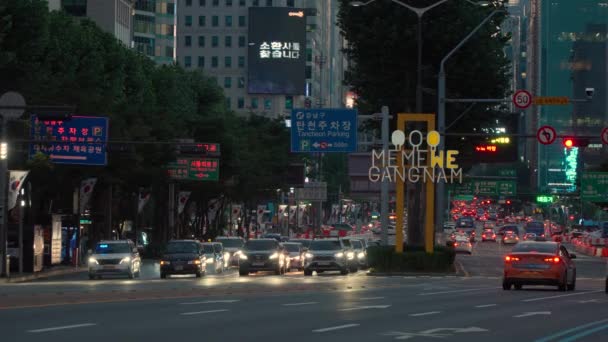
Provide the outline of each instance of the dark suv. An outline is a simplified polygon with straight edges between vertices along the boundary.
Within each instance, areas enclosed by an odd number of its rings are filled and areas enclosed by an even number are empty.
[[[265,271],[274,271],[276,275],[284,274],[288,266],[289,258],[288,254],[280,243],[274,239],[255,239],[246,242],[239,256],[240,260],[239,269],[239,276],[247,276],[250,272]]]
[[[195,274],[197,278],[205,275],[206,265],[206,256],[202,244],[195,240],[171,240],[167,245],[163,256],[160,262],[160,277],[163,279],[172,274]]]

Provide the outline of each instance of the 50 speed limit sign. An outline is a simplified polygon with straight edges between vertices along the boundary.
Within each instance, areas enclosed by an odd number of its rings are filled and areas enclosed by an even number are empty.
[[[514,93],[512,101],[515,106],[521,109],[525,109],[529,107],[532,103],[533,99],[531,94],[528,91],[524,90],[519,90]]]

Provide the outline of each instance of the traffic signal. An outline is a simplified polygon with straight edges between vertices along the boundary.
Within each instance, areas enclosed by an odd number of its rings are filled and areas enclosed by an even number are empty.
[[[573,137],[564,137],[562,142],[564,147],[566,148],[579,147],[587,147],[589,144],[589,139]]]
[[[511,205],[511,200],[506,200],[506,204],[509,205]]]

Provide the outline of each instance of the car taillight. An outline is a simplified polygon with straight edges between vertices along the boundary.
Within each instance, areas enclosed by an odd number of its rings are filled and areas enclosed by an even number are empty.
[[[491,237],[496,238],[496,235],[495,234]]]
[[[505,259],[506,262],[515,261],[519,261],[520,259],[520,258],[512,256],[506,256]]]
[[[452,244],[456,247],[458,246],[458,243],[456,243]]]
[[[544,261],[546,262],[557,263],[558,263],[562,260],[558,257],[553,257],[549,258],[545,258]]]
[[[485,238],[487,236],[484,234],[482,234],[482,237]]]

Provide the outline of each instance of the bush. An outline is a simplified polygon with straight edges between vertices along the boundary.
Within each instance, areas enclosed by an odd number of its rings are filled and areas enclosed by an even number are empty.
[[[436,246],[432,254],[426,253],[424,247],[404,246],[404,251],[400,254],[395,253],[394,246],[375,246],[368,249],[368,261],[372,270],[380,272],[444,272],[452,270],[455,258],[455,253],[452,249],[442,246]]]

